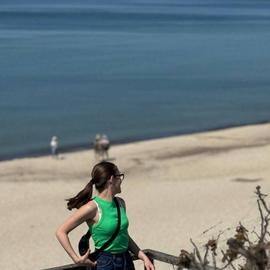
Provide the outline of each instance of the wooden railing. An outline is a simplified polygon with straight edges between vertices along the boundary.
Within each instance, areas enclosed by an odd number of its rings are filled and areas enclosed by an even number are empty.
[[[179,264],[179,257],[178,257],[164,253],[162,252],[149,249],[145,249],[144,252],[150,259],[154,264],[155,259],[156,260],[159,261],[172,265],[178,266]],[[67,265],[56,267],[45,269],[44,270],[86,270],[86,267],[84,266],[79,266],[74,264],[71,264]],[[133,260],[137,260],[138,259],[134,256],[133,255]]]

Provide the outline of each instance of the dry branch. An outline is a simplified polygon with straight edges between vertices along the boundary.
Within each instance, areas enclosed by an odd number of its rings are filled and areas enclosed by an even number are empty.
[[[249,231],[243,226],[241,222],[239,224],[236,228],[236,234],[226,241],[228,248],[225,252],[221,250],[222,258],[218,258],[217,251],[219,237],[225,232],[220,232],[217,238],[209,240],[205,246],[204,256],[202,257],[199,249],[191,238],[190,241],[194,248],[194,253],[189,253],[188,251],[182,250],[179,256],[179,269],[184,267],[189,269],[204,270],[208,269],[217,270],[223,270],[229,267],[236,270],[235,265],[236,263],[239,270],[270,270],[270,262],[269,258],[270,254],[270,242],[267,241],[267,238],[270,234],[268,230],[270,218],[270,211],[265,200],[268,195],[261,193],[261,187],[257,185],[255,193],[257,196],[257,204],[260,215],[260,231],[259,235],[254,228],[250,233],[256,235],[258,239],[254,242],[250,241],[249,236]],[[220,262],[224,265],[218,267],[216,262]],[[212,265],[209,264],[211,260]],[[240,259],[242,263],[240,265]]]

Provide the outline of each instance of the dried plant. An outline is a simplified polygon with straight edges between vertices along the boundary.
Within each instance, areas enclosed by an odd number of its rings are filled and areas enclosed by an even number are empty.
[[[222,233],[219,234],[216,239],[209,240],[205,245],[204,255],[203,256],[194,242],[190,240],[193,247],[193,252],[189,252],[185,250],[181,250],[179,257],[179,263],[178,270],[185,268],[199,270],[223,270],[227,268],[231,268],[235,270],[270,270],[270,262],[269,258],[270,254],[270,243],[268,239],[270,235],[268,231],[270,216],[270,211],[265,200],[268,195],[261,193],[261,187],[257,185],[255,193],[257,197],[257,204],[260,215],[260,232],[258,233],[254,231],[250,232],[256,234],[258,240],[252,241],[248,238],[250,233],[240,222],[236,229],[236,234],[231,238],[227,239],[227,249],[225,252],[221,250],[222,257],[220,259],[217,252],[218,244],[218,240]],[[217,267],[217,261],[221,262],[222,266]]]

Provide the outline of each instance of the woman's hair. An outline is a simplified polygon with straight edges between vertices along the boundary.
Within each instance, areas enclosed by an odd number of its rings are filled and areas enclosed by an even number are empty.
[[[111,176],[113,176],[118,173],[117,172],[117,166],[111,162],[107,162],[103,161],[95,165],[92,170],[91,175],[92,178],[85,187],[84,189],[83,189],[74,197],[67,199],[67,207],[70,211],[74,208],[79,208],[86,203],[92,198],[93,186],[94,185],[98,192],[102,192],[105,189],[107,181],[109,180]]]

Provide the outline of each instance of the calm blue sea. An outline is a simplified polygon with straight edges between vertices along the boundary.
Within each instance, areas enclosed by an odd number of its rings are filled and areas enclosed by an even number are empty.
[[[40,1],[8,1],[0,0],[0,159],[37,154],[49,153],[49,142],[52,135],[58,135],[62,151],[83,147],[89,147],[96,133],[106,133],[113,143],[138,140],[240,125],[269,121],[270,117],[270,1],[241,1],[219,0],[207,1],[177,0],[82,1]]]

